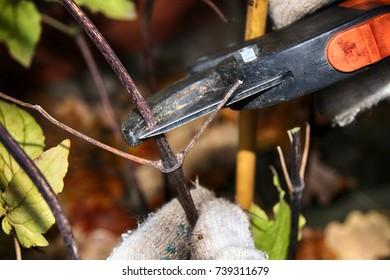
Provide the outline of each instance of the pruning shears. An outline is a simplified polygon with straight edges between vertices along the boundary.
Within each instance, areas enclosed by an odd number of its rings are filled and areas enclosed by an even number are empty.
[[[149,129],[137,109],[129,113],[122,125],[122,132],[128,144],[133,147],[153,136],[161,134],[209,113],[215,110],[229,87],[238,80],[243,82],[224,106],[237,110],[245,110],[265,107],[312,93],[355,76],[381,64],[390,63],[390,0],[348,0],[338,5],[332,6],[282,29],[253,40],[244,42],[214,55],[203,58],[190,68],[187,76],[152,96],[147,101],[156,120],[156,126]]]

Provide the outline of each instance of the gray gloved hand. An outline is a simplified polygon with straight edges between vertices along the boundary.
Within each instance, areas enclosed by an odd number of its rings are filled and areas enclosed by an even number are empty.
[[[126,260],[181,259],[204,259],[208,260],[217,259],[255,259],[259,260],[266,259],[266,255],[255,248],[249,227],[249,218],[240,207],[223,199],[216,198],[212,192],[200,186],[196,186],[191,193],[199,213],[199,219],[192,232],[186,218],[184,212],[177,199],[174,199],[155,213],[150,215],[145,222],[135,230],[124,234],[120,243],[112,252],[108,259]]]
[[[323,90],[315,94],[315,111],[335,124],[342,126],[347,125],[353,121],[357,114],[375,105],[380,101],[390,96],[390,67],[388,62],[387,65],[382,64],[374,69],[370,69],[365,73],[346,81],[341,82],[329,88]],[[312,13],[320,8],[333,3],[336,0],[269,0],[269,9],[275,28],[281,28],[303,17],[304,15]]]

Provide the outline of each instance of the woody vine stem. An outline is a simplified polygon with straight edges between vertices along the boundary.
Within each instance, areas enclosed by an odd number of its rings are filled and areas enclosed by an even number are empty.
[[[109,146],[85,135],[78,131],[60,122],[54,118],[38,105],[33,105],[19,100],[0,92],[0,98],[10,101],[20,106],[37,111],[53,124],[90,143],[129,160],[148,165],[159,169],[163,172],[168,173],[171,183],[175,185],[178,193],[178,199],[184,210],[190,224],[194,227],[198,216],[181,168],[182,162],[201,135],[220,109],[225,105],[242,82],[237,80],[227,91],[222,101],[214,112],[210,114],[199,131],[194,136],[186,148],[175,156],[164,135],[155,137],[156,142],[159,149],[162,160],[152,161],[134,156]],[[79,259],[80,257],[70,224],[66,217],[61,205],[46,180],[34,164],[17,144],[4,127],[0,123],[0,141],[12,155],[36,186],[39,192],[43,195],[56,219],[58,227],[64,240],[68,254],[71,259]],[[129,75],[111,48],[93,24],[72,0],[58,1],[67,9],[89,36],[104,56],[130,95],[150,128],[155,125],[155,121],[148,106]],[[69,27],[43,14],[42,18],[45,22],[59,30],[71,36],[75,36],[77,42],[85,57],[98,86],[104,86],[86,44],[84,39],[76,27]],[[17,258],[21,259],[19,242],[14,238]],[[106,93],[99,88],[103,100],[107,106]],[[118,128],[115,123],[111,123],[118,139]],[[115,121],[110,111],[111,115],[111,122]]]
[[[149,128],[155,126],[156,122],[152,113],[145,100],[138,90],[135,84],[121,62],[105,39],[92,22],[73,0],[58,0],[74,18],[87,34],[105,58],[129,94],[132,100],[136,105]],[[188,221],[193,227],[197,221],[198,215],[184,176],[183,169],[180,167],[168,173],[168,176],[171,184],[175,186],[178,194],[178,199],[182,206],[186,214]],[[176,156],[173,152],[164,134],[153,138],[156,142],[164,168],[170,170],[179,164]]]

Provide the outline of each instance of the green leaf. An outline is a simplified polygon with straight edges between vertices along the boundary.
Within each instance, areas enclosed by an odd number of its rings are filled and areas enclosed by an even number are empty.
[[[136,17],[136,12],[135,7],[133,2],[128,0],[117,0],[113,1],[101,0],[76,0],[77,4],[86,6],[88,8],[93,12],[99,12],[103,13],[106,17],[117,20],[134,20]]]
[[[25,172],[21,169],[15,175],[2,195],[1,199],[6,212],[2,222],[2,227],[5,233],[9,234],[13,229],[21,245],[27,248],[34,246],[45,246],[49,244],[43,235],[54,223],[55,219],[49,207]],[[55,193],[61,192],[63,188],[63,179],[66,174],[68,167],[68,157],[70,144],[70,140],[65,140],[57,146],[46,151],[33,161],[44,175],[50,185]]]
[[[301,128],[300,127],[296,127],[289,130],[289,132],[293,134],[294,134],[300,131]]]
[[[43,151],[45,138],[41,128],[29,113],[13,104],[0,100],[0,123],[7,129],[10,134],[19,144],[29,157],[33,159],[39,156]],[[20,167],[3,145],[0,144],[0,190],[4,191],[9,182],[18,171]]]
[[[287,258],[288,249],[290,238],[291,211],[290,207],[284,199],[285,193],[281,187],[278,176],[274,168],[270,168],[273,173],[273,182],[279,193],[279,201],[273,208],[273,214],[274,218],[270,219],[262,209],[256,205],[252,204],[250,211],[252,214],[252,223],[251,227],[256,247],[260,250],[266,252],[271,260],[281,260]],[[303,228],[304,218],[300,217],[300,224]]]
[[[26,68],[30,66],[35,50],[37,44],[40,38],[41,32],[41,16],[35,5],[32,1],[22,0],[0,0],[0,42],[3,42],[6,46],[11,56]]]

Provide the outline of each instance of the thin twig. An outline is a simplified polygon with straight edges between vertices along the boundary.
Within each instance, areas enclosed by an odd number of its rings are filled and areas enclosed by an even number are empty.
[[[301,178],[304,178],[304,176],[307,164],[309,151],[310,145],[310,126],[307,122],[306,124],[305,135],[305,143],[303,152],[302,157],[302,161],[301,166],[299,172]]]
[[[238,80],[228,89],[228,90],[226,94],[215,110],[211,113],[198,131],[193,137],[190,141],[189,143],[182,153],[183,157],[184,158],[185,158],[194,145],[198,140],[204,131],[216,115],[224,106],[228,101],[233,94],[238,88],[242,83],[242,81]]]
[[[9,134],[7,130],[0,123],[0,141],[9,152],[15,160],[26,173],[32,181],[49,206],[57,222],[58,227],[64,240],[65,246],[69,257],[76,260],[80,258],[76,242],[73,235],[71,226],[67,218],[57,197],[43,175],[33,162],[25,153],[16,142]]]
[[[101,101],[110,126],[117,144],[123,151],[126,147],[123,144],[121,132],[115,117],[115,114],[108,97],[108,93],[101,74],[100,73],[84,35],[81,33],[79,28],[67,25],[47,15],[42,14],[42,21],[57,30],[65,34],[74,38],[79,49],[85,60],[94,82]],[[147,211],[147,203],[144,195],[136,179],[133,171],[134,167],[131,161],[126,161],[125,166],[126,170],[123,172],[125,175],[125,179],[129,181],[129,184],[136,190],[143,211]]]
[[[16,259],[17,260],[22,260],[22,256],[21,247],[19,242],[16,236],[13,237],[15,251]]]
[[[86,15],[73,0],[58,0],[73,17],[78,22],[80,26],[87,34],[105,58],[127,91],[130,95],[131,99],[136,105],[149,128],[153,127],[156,123],[148,105],[125,68],[111,47],[96,27]]]
[[[59,31],[60,31],[68,35],[69,36],[74,36],[79,33],[79,28],[70,26],[65,24],[50,16],[45,14],[41,13],[41,17],[42,21],[43,22],[48,25]]]
[[[102,76],[98,68],[87,41],[83,33],[78,32],[75,38],[76,43],[80,50],[83,56],[94,82],[105,112],[105,114],[107,117],[109,125],[119,148],[123,150],[125,149],[124,143],[120,128],[117,121],[113,108],[109,99],[108,93]],[[145,197],[139,185],[134,173],[134,166],[131,161],[125,161],[123,173],[125,178],[131,186],[135,189],[139,199],[139,202],[142,208],[142,211],[147,211],[148,207]]]
[[[286,164],[282,150],[280,146],[278,146],[277,149],[278,152],[281,165],[285,180],[288,188],[291,194],[293,191],[293,186],[289,175],[288,172]]]
[[[88,35],[103,55],[130,95],[132,100],[136,105],[145,122],[149,128],[153,128],[156,124],[156,121],[151,111],[146,102],[123,65],[102,35],[86,15],[73,0],[58,0],[75,19]],[[183,171],[181,167],[166,138],[164,134],[154,137],[161,156],[163,168],[167,170],[171,170],[174,167],[178,166],[178,168],[169,173],[169,178],[172,185],[175,186],[178,194],[178,199],[182,206],[191,225],[194,226],[198,218],[198,214],[186,183]]]
[[[118,143],[120,143],[122,139],[120,129],[116,120],[114,111],[112,107],[108,97],[108,93],[106,88],[102,77],[95,61],[93,57],[92,53],[84,36],[80,31],[78,27],[69,26],[61,22],[56,19],[42,13],[42,21],[55,29],[75,38],[75,42],[83,56],[94,82],[96,86],[97,91],[102,102],[105,113],[108,118],[109,124],[111,128]]]
[[[162,165],[161,161],[152,161],[148,160],[135,156],[129,154],[114,148],[110,146],[100,142],[64,124],[57,120],[44,110],[41,106],[28,103],[19,100],[9,96],[1,92],[0,93],[0,97],[4,99],[26,108],[36,110],[44,117],[48,120],[55,125],[76,136],[92,144],[110,152],[117,155],[132,161],[159,169],[161,169]]]
[[[154,4],[154,0],[145,0],[142,11],[141,25],[143,48],[143,54],[145,65],[147,77],[149,82],[148,83],[152,94],[156,92],[156,86],[155,73],[153,64],[151,44],[150,33],[150,29],[152,13],[153,8]]]
[[[116,141],[120,144],[122,137],[119,126],[116,120],[115,114],[109,99],[107,90],[102,77],[94,59],[90,49],[84,35],[79,32],[75,38],[76,43],[80,50],[82,54],[96,86],[96,89],[102,102],[103,108],[108,119],[109,124],[114,134]]]
[[[209,0],[201,0],[205,3],[212,9],[223,22],[228,23],[229,21],[219,8],[217,7],[213,1]]]

